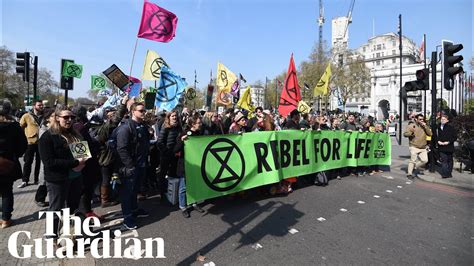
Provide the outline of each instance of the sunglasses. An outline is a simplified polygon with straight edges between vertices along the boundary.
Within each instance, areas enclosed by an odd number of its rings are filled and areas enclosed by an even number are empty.
[[[146,110],[144,109],[140,109],[142,110],[134,110],[142,113],[146,112]]]
[[[71,120],[75,119],[75,116],[71,116],[68,115],[64,116],[58,116],[64,119],[65,120]]]

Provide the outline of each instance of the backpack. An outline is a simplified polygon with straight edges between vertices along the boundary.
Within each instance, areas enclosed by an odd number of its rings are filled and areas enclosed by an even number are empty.
[[[122,124],[121,124],[113,130],[110,136],[105,145],[104,153],[104,157],[102,163],[101,162],[101,157],[99,157],[99,164],[100,164],[106,164],[104,166],[110,165],[114,160],[117,155],[118,158],[117,145],[117,136],[120,128],[126,125]],[[128,127],[129,131],[132,136],[132,146],[136,147],[137,142],[137,138],[136,134],[134,134],[131,126],[129,122]],[[132,158],[135,154],[135,149],[132,155],[132,156]]]

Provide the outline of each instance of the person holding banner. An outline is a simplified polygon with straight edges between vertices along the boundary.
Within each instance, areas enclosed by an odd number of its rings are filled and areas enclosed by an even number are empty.
[[[300,124],[300,114],[298,110],[294,109],[294,110],[290,112],[290,120],[287,121],[284,126],[284,129],[290,129],[299,130],[301,129]]]
[[[224,127],[223,123],[221,121],[217,112],[206,112],[203,118],[203,129],[204,135],[216,135],[225,134]]]
[[[175,158],[173,151],[177,141],[177,137],[178,137],[182,130],[178,116],[177,111],[173,111],[167,113],[159,134],[157,142],[157,146],[160,153],[160,169],[157,175],[159,189],[162,201],[164,201],[166,193],[168,188],[166,176],[175,177],[176,173],[177,162]]]
[[[234,118],[234,122],[232,124],[229,129],[229,134],[237,134],[244,133],[246,129],[247,123],[247,118],[242,112],[238,112],[235,116]]]
[[[81,196],[83,181],[81,171],[85,166],[87,159],[83,158],[75,159],[69,145],[82,141],[82,136],[72,128],[75,116],[71,111],[64,106],[57,106],[55,113],[55,119],[48,130],[43,134],[39,140],[39,148],[40,156],[44,165],[44,175],[48,189],[49,205],[49,211],[60,211],[64,208],[69,208],[71,213],[75,213],[78,209]],[[59,217],[54,215],[54,220],[53,227],[55,235],[53,238],[57,239],[59,236]]]
[[[178,193],[179,207],[182,211],[182,215],[186,218],[190,218],[190,206],[187,206],[186,201],[185,165],[184,156],[184,142],[191,136],[197,136],[201,134],[202,121],[200,117],[195,115],[188,118],[186,126],[182,133],[178,136],[176,145],[174,149],[175,155],[178,159],[176,174],[179,179],[179,189]],[[201,213],[206,212],[196,204],[192,204],[193,209]]]

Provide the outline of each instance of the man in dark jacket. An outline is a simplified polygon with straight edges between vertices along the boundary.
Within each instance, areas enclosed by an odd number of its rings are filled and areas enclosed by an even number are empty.
[[[449,123],[449,119],[448,115],[442,115],[441,122],[436,131],[437,137],[437,144],[440,155],[441,167],[441,172],[442,178],[452,178],[453,163],[454,143],[457,139],[457,133],[455,128]]]
[[[27,140],[25,135],[18,122],[16,122],[14,118],[10,116],[11,108],[11,103],[6,99],[2,99],[0,102],[0,178],[0,194],[2,198],[2,218],[0,221],[0,227],[3,228],[9,227],[12,223],[11,218],[13,210],[14,201],[13,192],[13,182],[18,179],[22,178],[22,173],[20,164],[18,158],[24,155],[27,148]],[[7,171],[7,168],[11,168],[12,169]],[[5,170],[5,174],[1,172]]]
[[[130,230],[137,228],[136,221],[136,217],[145,217],[149,216],[148,212],[138,207],[137,197],[141,183],[141,179],[145,177],[145,172],[148,155],[150,138],[148,130],[143,122],[146,110],[143,103],[133,103],[130,108],[131,118],[127,119],[119,126],[117,134],[117,150],[120,167],[119,172],[122,184],[120,190],[121,206],[124,219],[123,227]]]
[[[290,112],[290,120],[285,124],[284,128],[287,129],[291,129],[300,130],[301,128],[299,122],[300,124],[300,115],[299,111],[295,109],[296,110],[294,110]]]

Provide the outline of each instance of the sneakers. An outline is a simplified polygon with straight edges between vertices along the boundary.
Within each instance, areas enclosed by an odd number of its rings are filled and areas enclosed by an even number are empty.
[[[46,207],[50,205],[46,202],[35,202],[38,207]]]
[[[135,223],[131,222],[126,222],[124,221],[122,225],[122,230],[133,230],[138,228],[138,227]]]
[[[138,193],[137,198],[137,200],[142,201],[146,200],[148,198],[146,194],[144,193]]]
[[[138,209],[135,213],[134,211],[134,216],[138,218],[144,218],[149,216],[149,213],[146,211],[142,209]]]
[[[103,217],[99,215],[98,216],[95,212],[91,211],[92,212],[88,212],[84,215],[86,215],[86,217],[93,217],[98,218],[101,222],[103,219]]]
[[[413,180],[414,180],[414,176],[410,174],[408,174],[407,177],[408,179]]]
[[[190,218],[190,214],[188,209],[183,209],[182,212],[183,217],[186,218]]]
[[[101,208],[105,208],[117,205],[120,203],[117,201],[106,201],[101,203]]]
[[[0,224],[2,229],[9,227],[12,225],[12,221],[11,219],[9,220],[0,220]]]
[[[16,187],[19,188],[23,188],[29,185],[28,184],[27,182],[22,182],[21,184]]]

